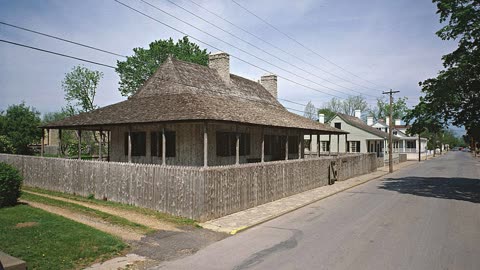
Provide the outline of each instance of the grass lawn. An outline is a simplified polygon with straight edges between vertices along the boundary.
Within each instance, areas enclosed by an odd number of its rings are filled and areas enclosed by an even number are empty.
[[[22,189],[26,191],[31,191],[44,194],[65,198],[78,201],[113,207],[120,209],[128,210],[133,211],[147,215],[152,216],[160,220],[165,221],[179,225],[197,225],[196,221],[191,219],[180,217],[175,216],[149,209],[114,202],[95,199],[93,197],[92,199],[80,196],[67,194],[65,193],[50,191],[42,189],[23,186]]]
[[[90,227],[27,205],[17,205],[16,207],[0,208],[0,249],[8,254],[26,261],[29,269],[77,269],[87,266],[100,259],[105,260],[121,253],[127,246],[120,239]]]
[[[148,228],[149,227],[128,220],[122,217],[117,216],[113,215],[90,208],[80,205],[68,202],[61,201],[37,195],[26,192],[23,192],[20,199],[24,199],[28,201],[36,202],[66,209],[79,213],[94,217],[99,218],[114,225],[117,225],[130,228],[140,233],[145,234],[153,232],[155,230]]]

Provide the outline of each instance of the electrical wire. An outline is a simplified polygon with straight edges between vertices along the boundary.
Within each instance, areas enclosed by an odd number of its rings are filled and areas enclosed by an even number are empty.
[[[353,73],[342,67],[330,60],[326,58],[297,40],[279,29],[264,19],[254,13],[234,0],[230,0],[244,10],[246,11],[255,17],[269,26],[289,39],[305,49],[313,53],[322,59],[342,70],[356,77],[373,85],[375,85],[379,87],[386,87],[381,85],[380,85],[365,79]]]

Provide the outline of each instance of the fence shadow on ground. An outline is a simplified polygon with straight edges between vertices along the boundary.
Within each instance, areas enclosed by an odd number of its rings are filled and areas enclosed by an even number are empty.
[[[383,180],[380,187],[382,189],[394,191],[405,194],[410,194],[420,196],[454,200],[460,200],[475,203],[480,203],[480,179],[470,178],[460,178],[456,177],[452,178],[436,177],[404,177],[402,178],[388,178]]]

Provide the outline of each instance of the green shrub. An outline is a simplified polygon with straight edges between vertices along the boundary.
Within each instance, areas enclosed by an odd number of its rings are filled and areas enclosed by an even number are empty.
[[[7,206],[12,206],[16,204],[21,194],[20,190],[22,182],[22,177],[16,168],[12,167],[12,166],[5,163],[0,163],[0,208]]]

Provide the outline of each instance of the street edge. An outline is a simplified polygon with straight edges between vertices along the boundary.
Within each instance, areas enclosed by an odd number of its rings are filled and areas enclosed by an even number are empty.
[[[385,172],[385,173],[372,178],[366,180],[355,184],[349,187],[336,191],[335,192],[322,197],[316,199],[307,203],[298,206],[294,208],[270,217],[263,220],[247,226],[243,226],[239,228],[233,230],[228,234],[233,235],[234,235],[240,232],[242,232],[251,228],[259,225],[279,217],[286,214],[290,213],[304,207],[314,203],[342,192],[358,186],[364,184],[368,182],[382,177],[389,174],[389,172]],[[398,169],[397,171],[411,166],[420,164],[422,163],[412,163],[412,164],[404,166],[404,167]]]

